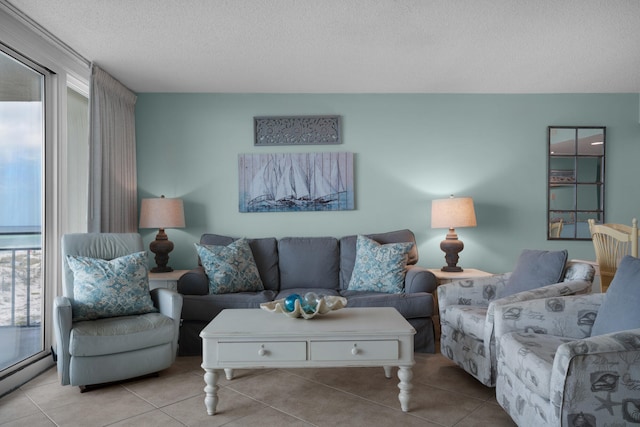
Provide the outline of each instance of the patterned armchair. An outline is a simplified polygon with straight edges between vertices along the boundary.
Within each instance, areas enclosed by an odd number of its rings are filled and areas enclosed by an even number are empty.
[[[608,294],[597,294],[548,298],[502,305],[494,311],[496,339],[498,343],[498,374],[496,388],[497,401],[520,427],[531,426],[589,426],[640,425],[640,327],[591,337],[592,327]]]
[[[595,270],[590,264],[580,262],[568,261],[562,282],[540,287],[532,290],[515,293],[504,297],[499,297],[504,293],[512,273],[505,273],[483,278],[463,280],[439,286],[437,290],[441,328],[440,346],[442,354],[456,363],[485,385],[491,387],[495,387],[497,361],[495,345],[494,320],[494,313],[497,307],[518,301],[587,293],[591,291]]]

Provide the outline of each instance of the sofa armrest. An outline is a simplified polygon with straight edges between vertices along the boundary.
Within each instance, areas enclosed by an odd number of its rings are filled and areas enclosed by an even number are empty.
[[[178,279],[177,285],[177,289],[180,294],[187,295],[205,295],[209,294],[209,283],[207,275],[205,273],[204,268],[200,266],[187,272]]]
[[[425,268],[416,265],[412,265],[407,268],[405,279],[404,293],[408,294],[424,292],[433,294],[437,287],[437,280],[436,276]]]
[[[495,304],[493,308],[494,330],[496,342],[505,334],[512,332],[531,332],[548,334],[575,339],[581,339],[589,336],[598,310],[604,299],[604,294],[597,293],[574,296],[557,296],[546,298],[521,301],[504,304]]]
[[[452,305],[470,305],[487,307],[491,301],[495,299],[497,294],[506,284],[511,273],[505,273],[481,278],[465,279],[441,285],[437,289],[438,303],[440,312]]]
[[[69,298],[62,296],[58,296],[54,299],[53,310],[53,316],[56,344],[57,370],[62,385],[66,385],[70,384],[70,355],[69,351],[70,339],[70,334],[72,326],[72,306]]]
[[[555,356],[551,375],[550,392],[552,403],[557,409],[560,415],[563,408],[569,409],[575,413],[581,410],[586,411],[603,404],[600,396],[592,391],[605,391],[615,387],[618,391],[615,398],[619,401],[638,397],[640,370],[640,328],[585,338],[565,343],[559,346]],[[619,407],[616,411],[602,411],[603,418],[598,414],[598,421],[621,421],[623,412]],[[597,381],[604,375],[615,381]],[[575,394],[579,390],[589,390],[593,392]],[[567,383],[572,386],[567,391]]]

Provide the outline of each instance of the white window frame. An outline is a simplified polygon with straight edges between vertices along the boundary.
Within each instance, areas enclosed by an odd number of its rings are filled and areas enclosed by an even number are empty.
[[[6,1],[0,0],[0,43],[52,72],[51,84],[45,86],[45,152],[44,169],[46,178],[43,190],[47,196],[47,202],[44,209],[45,233],[42,237],[45,259],[44,284],[46,288],[43,315],[45,350],[55,342],[53,329],[52,310],[54,297],[62,293],[61,279],[60,236],[76,226],[63,221],[69,208],[87,209],[87,207],[68,207],[66,187],[67,152],[67,87],[71,87],[77,92],[89,97],[90,63],[84,58]],[[0,380],[0,396],[10,392],[53,365],[53,358],[46,352],[42,358],[29,364]]]

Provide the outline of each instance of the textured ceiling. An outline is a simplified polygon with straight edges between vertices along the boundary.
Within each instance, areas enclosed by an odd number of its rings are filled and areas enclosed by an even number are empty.
[[[188,0],[10,0],[8,1],[87,59],[95,62],[136,92],[322,93],[563,93],[640,92],[640,0]]]

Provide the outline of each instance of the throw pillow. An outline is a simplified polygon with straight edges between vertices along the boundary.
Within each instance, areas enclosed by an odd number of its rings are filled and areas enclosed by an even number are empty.
[[[640,305],[640,259],[629,256],[625,256],[619,264],[610,286],[606,292],[604,301],[600,307],[592,329],[592,336],[632,329],[640,328],[640,310],[637,309]]]
[[[520,255],[513,271],[505,287],[500,296],[501,298],[506,296],[552,284],[559,283],[562,279],[568,255],[567,250],[555,251],[534,250],[524,249]]]
[[[148,276],[148,264],[146,252],[139,252],[110,260],[68,255],[67,260],[69,266],[73,273],[74,281],[74,296],[72,302],[72,313],[73,321],[88,320],[110,317],[141,314],[158,311],[153,304],[149,291]]]
[[[372,291],[388,293],[402,293],[409,252],[415,243],[409,242],[384,244],[384,246],[365,236],[358,235],[356,245],[356,258],[352,275],[347,290],[362,291]]]
[[[226,246],[219,246],[195,244],[200,260],[209,280],[209,294],[218,294],[239,292],[260,291],[264,289],[250,246],[246,239],[239,239]]]

